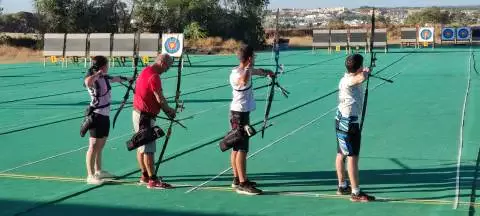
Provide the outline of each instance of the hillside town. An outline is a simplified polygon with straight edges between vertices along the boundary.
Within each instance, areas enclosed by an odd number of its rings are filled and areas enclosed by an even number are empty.
[[[359,26],[368,23],[368,18],[371,13],[371,7],[364,7],[351,9],[343,7],[335,7],[333,8],[299,9],[291,8],[280,9],[280,19],[279,24],[284,27],[291,28],[302,28],[325,27],[332,22],[340,22],[346,25],[353,26]],[[422,11],[423,8],[378,8],[376,14],[382,21],[398,25],[404,24],[409,16],[415,13]],[[480,7],[476,6],[461,8],[442,8],[443,11],[454,11],[470,16],[480,13]],[[276,10],[268,10],[264,23],[265,28],[271,28],[276,15]],[[480,22],[480,17],[478,17],[476,22]]]

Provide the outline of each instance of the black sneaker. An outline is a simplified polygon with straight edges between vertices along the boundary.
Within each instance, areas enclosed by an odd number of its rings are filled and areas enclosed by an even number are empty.
[[[367,202],[374,201],[376,197],[372,196],[365,194],[367,193],[361,192],[357,194],[353,194],[352,192],[350,200],[353,202]]]
[[[237,189],[240,183],[240,182],[238,177],[235,177],[233,180],[231,187]],[[247,180],[246,182],[249,184],[254,185],[252,186],[257,186],[257,183],[252,181]]]
[[[240,183],[236,189],[236,191],[238,194],[251,195],[258,195],[262,193],[263,191],[259,189],[258,190],[255,186],[248,182],[244,183]]]
[[[336,194],[339,195],[350,195],[352,191],[350,186],[342,187],[339,186],[337,189],[337,190]]]

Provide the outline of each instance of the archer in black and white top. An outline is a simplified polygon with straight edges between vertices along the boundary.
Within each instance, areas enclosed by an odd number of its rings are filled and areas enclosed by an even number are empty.
[[[93,111],[95,123],[90,130],[91,137],[100,138],[107,137],[109,133],[109,129],[110,125],[109,121],[111,97],[111,87],[110,82],[118,82],[127,81],[128,78],[120,76],[115,76],[113,77],[106,74],[108,69],[98,70],[92,69],[88,71],[85,83],[87,87],[87,90],[91,98],[90,106]]]
[[[92,61],[93,65],[89,70],[85,78],[84,83],[91,98],[88,111],[87,113],[92,120],[87,127],[90,131],[89,148],[86,154],[87,180],[87,184],[102,184],[105,178],[111,178],[115,176],[103,170],[101,166],[102,156],[102,152],[109,134],[110,122],[109,118],[111,98],[111,89],[110,82],[120,82],[130,80],[132,79],[118,76],[114,77],[107,75],[108,71],[108,61],[106,57],[102,56],[95,56]]]
[[[105,116],[109,116],[110,111],[111,93],[111,87],[109,79],[111,77],[104,75],[98,75],[92,86],[87,87],[88,92],[91,98],[90,106],[96,109],[92,112]],[[93,70],[90,70],[86,76],[95,76]]]

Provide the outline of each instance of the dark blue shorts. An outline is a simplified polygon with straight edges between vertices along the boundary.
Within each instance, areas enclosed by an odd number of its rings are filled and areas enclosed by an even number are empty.
[[[341,154],[345,156],[358,156],[360,152],[361,135],[359,123],[348,123],[342,122],[343,125],[340,125],[340,120],[335,120],[336,127],[337,153]]]

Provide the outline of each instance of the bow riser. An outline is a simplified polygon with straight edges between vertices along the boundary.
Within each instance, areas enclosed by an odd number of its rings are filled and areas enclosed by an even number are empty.
[[[113,123],[113,128],[115,128],[117,118],[124,107],[126,103],[129,98],[130,90],[132,90],[135,92],[132,86],[136,79],[138,74],[138,63],[139,59],[137,54],[135,54],[134,59],[134,73],[133,77],[131,81],[129,81],[129,86],[128,84],[127,90],[123,98],[123,100],[119,108],[115,114],[114,116]]]
[[[264,136],[265,130],[267,126],[267,123],[272,103],[274,97],[276,81],[276,77],[278,73],[280,68],[279,63],[279,36],[278,32],[279,22],[279,9],[277,10],[276,21],[275,37],[274,39],[273,48],[275,52],[275,60],[276,64],[275,71],[275,76],[272,77],[269,91],[269,95],[267,99],[267,101],[262,129],[262,139]]]

